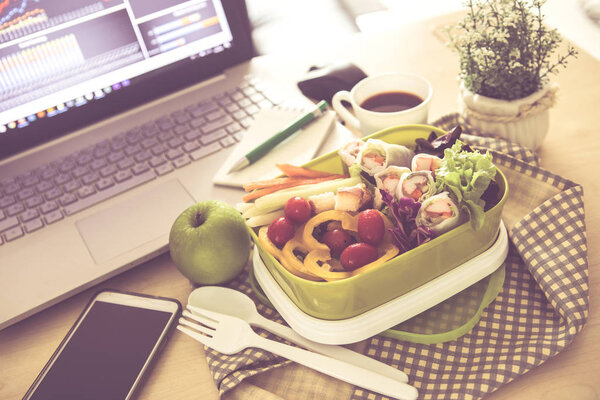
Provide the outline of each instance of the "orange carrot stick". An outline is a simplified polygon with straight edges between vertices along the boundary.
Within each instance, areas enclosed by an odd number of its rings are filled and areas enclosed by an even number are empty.
[[[323,177],[327,176],[332,175],[330,172],[326,172],[308,169],[308,168],[296,166],[286,163],[282,163],[280,164],[276,164],[276,166],[281,172],[290,177],[303,177],[312,178]]]
[[[329,175],[329,176],[314,178],[294,179],[287,182],[259,189],[249,193],[243,196],[242,201],[247,202],[271,193],[275,192],[279,190],[293,187],[303,185],[314,184],[319,183],[324,181],[336,179],[345,177],[342,175]]]
[[[278,178],[252,182],[246,183],[243,187],[245,191],[249,191],[285,184],[299,182],[299,184],[305,184],[301,182],[307,179],[315,179],[317,178],[296,177],[284,177]],[[346,175],[329,174],[329,175],[318,178],[328,178],[324,180],[329,180],[342,178],[346,178],[348,176]]]

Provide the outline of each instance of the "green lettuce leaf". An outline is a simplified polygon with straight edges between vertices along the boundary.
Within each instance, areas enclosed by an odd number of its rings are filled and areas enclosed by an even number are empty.
[[[441,167],[435,171],[437,191],[448,191],[457,202],[458,206],[469,214],[472,228],[477,230],[483,227],[485,202],[480,198],[483,194],[496,174],[496,168],[493,163],[491,153],[485,153],[462,151],[462,141],[458,140],[451,148],[445,149]]]

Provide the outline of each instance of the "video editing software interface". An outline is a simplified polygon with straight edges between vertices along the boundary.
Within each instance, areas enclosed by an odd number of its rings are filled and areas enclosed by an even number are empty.
[[[220,0],[202,0],[192,1],[170,0],[153,1],[143,0],[0,0],[0,134],[15,134],[42,118],[48,118],[75,109],[102,98],[110,98],[111,93],[136,83],[135,77],[183,59],[200,57],[222,51],[231,45],[232,36]]]

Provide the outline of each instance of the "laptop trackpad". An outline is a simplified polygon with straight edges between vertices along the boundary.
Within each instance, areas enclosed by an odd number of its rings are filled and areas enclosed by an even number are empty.
[[[138,195],[100,211],[75,223],[96,263],[102,263],[168,233],[176,217],[189,206],[194,204],[194,200],[178,180],[171,180],[145,191]]]

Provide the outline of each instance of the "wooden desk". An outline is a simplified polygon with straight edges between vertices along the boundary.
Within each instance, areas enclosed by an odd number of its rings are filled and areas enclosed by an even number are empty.
[[[558,103],[551,111],[551,129],[540,153],[544,168],[584,185],[586,204],[591,308],[587,326],[565,351],[489,396],[492,400],[509,399],[547,400],[566,399],[592,400],[600,398],[600,319],[596,314],[596,299],[600,297],[600,278],[594,273],[599,267],[600,255],[594,243],[600,242],[600,187],[596,165],[600,156],[600,142],[597,138],[600,98],[600,63],[587,54],[581,54],[556,79],[560,86]],[[400,70],[420,74],[429,79],[435,90],[430,116],[432,120],[457,108],[457,56],[448,50],[432,31],[439,26],[457,20],[456,14],[438,18],[391,32],[354,36],[334,48],[317,48],[310,54],[287,54],[254,60],[259,68],[275,62],[274,72],[288,88],[312,65],[337,60],[352,60],[370,74]],[[185,305],[191,286],[177,271],[166,254],[71,298],[0,332],[0,398],[7,400],[21,398],[94,292],[100,288],[109,287],[177,298]],[[201,347],[182,334],[174,334],[140,393],[140,399],[217,399],[218,395],[209,372]]]

